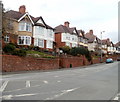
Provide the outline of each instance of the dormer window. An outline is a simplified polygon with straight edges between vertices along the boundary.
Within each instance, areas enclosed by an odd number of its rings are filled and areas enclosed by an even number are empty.
[[[25,31],[32,32],[32,24],[29,22],[25,21],[21,21],[19,24],[19,31]]]

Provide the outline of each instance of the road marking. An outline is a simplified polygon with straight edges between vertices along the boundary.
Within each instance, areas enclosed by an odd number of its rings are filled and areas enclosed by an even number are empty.
[[[60,94],[57,94],[52,97],[44,99],[47,100],[52,100],[61,96],[67,93],[74,91],[79,88],[81,87],[78,87],[76,88],[66,90],[62,90]]]
[[[13,98],[14,97],[18,97],[31,96],[38,94],[36,93],[32,94],[25,94],[13,95],[6,95],[2,96],[2,98],[8,100]]]
[[[113,100],[119,100],[119,96],[120,94],[119,92]]]
[[[5,89],[9,81],[5,81],[1,87],[0,90],[0,92],[3,92]]]
[[[56,77],[60,77],[58,76],[53,76]]]
[[[119,98],[120,97],[116,97],[112,100],[118,100]]]
[[[26,87],[30,87],[30,81],[26,81]]]
[[[42,81],[46,84],[48,84],[48,81],[44,81],[46,80]]]
[[[57,81],[58,83],[62,81]]]
[[[20,90],[23,90],[26,89],[26,87],[25,88],[21,88],[21,89],[15,89],[15,90],[5,91],[5,92],[15,92],[15,91],[20,91]],[[34,88],[34,87],[40,87],[41,85],[35,85],[35,86],[31,86],[31,89],[32,87]],[[27,87],[27,88],[29,88]]]

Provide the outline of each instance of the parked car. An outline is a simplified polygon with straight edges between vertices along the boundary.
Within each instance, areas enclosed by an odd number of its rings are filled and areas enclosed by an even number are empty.
[[[106,63],[113,63],[113,59],[111,58],[107,58],[106,61]]]
[[[120,61],[120,57],[119,58],[118,56],[117,61]]]

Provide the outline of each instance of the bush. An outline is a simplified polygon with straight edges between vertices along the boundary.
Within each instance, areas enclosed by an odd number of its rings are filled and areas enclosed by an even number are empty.
[[[89,50],[83,47],[74,47],[76,48],[72,48],[70,52],[70,54],[74,56],[81,55],[85,55],[85,56],[89,62],[90,60],[91,62],[92,58],[90,52],[88,51]]]
[[[74,56],[77,56],[79,53],[81,55],[85,55],[86,51],[86,49],[82,47],[75,47],[71,49],[70,54]]]
[[[17,49],[13,51],[12,55],[22,56],[25,57],[27,53],[26,52],[25,50],[21,49]]]
[[[5,45],[5,47],[3,49],[4,52],[7,53],[12,53],[15,49],[16,48],[15,45],[12,44],[9,44]]]
[[[32,48],[34,49],[32,50],[38,51],[41,49],[37,46],[36,46]]]
[[[70,54],[70,50],[71,50],[69,46],[64,46],[59,49],[64,51],[62,52],[65,53]]]

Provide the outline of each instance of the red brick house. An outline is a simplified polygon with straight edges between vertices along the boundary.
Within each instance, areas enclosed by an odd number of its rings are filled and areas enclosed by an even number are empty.
[[[55,30],[54,33],[55,31],[55,36],[56,48],[59,48],[65,46],[69,46],[70,48],[73,47],[77,47],[78,45],[78,33],[75,27],[71,27],[73,28],[69,27],[69,22],[65,22],[64,25],[60,25],[56,27],[55,26]]]
[[[3,22],[3,36],[2,34],[3,42],[3,46],[7,43],[14,43],[20,46],[22,45],[23,46],[28,46],[32,45],[37,46],[41,48],[46,49],[48,48],[49,51],[49,49],[51,50],[53,49],[54,35],[53,31],[54,29],[45,23],[45,22],[42,17],[35,17],[31,16],[27,11],[26,13],[26,7],[23,5],[19,7],[19,11],[14,11],[12,10],[5,12]],[[45,46],[40,46],[43,44]],[[44,38],[43,36],[44,34]]]

